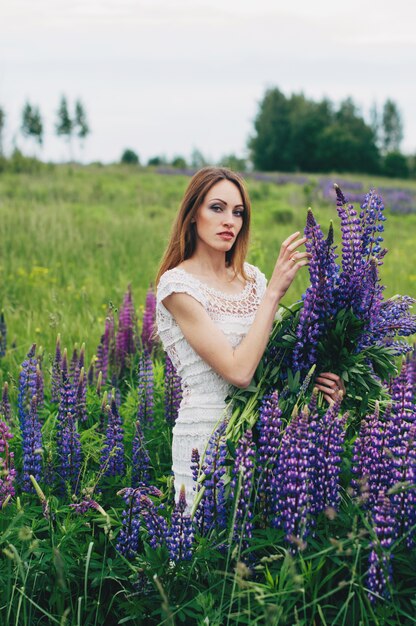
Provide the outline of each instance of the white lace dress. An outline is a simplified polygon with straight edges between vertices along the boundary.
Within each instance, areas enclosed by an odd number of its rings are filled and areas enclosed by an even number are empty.
[[[174,292],[185,292],[201,303],[213,321],[222,331],[231,345],[236,347],[249,330],[266,287],[266,279],[263,273],[253,265],[245,263],[245,270],[248,276],[253,277],[253,282],[248,281],[242,292],[237,294],[228,294],[208,286],[191,274],[179,267],[166,271],[161,277],[157,289],[156,319],[158,332],[164,348],[181,378],[183,395],[177,419],[173,429],[172,456],[176,498],[178,498],[181,486],[185,485],[187,504],[191,506],[194,496],[194,486],[191,471],[191,456],[193,448],[197,448],[202,456],[211,434],[223,415],[226,406],[225,399],[231,386],[207,364],[193,349],[184,337],[180,328],[173,317],[163,304],[163,299]]]

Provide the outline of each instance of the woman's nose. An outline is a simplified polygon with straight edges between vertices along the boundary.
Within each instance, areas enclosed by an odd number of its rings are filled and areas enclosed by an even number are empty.
[[[224,213],[223,216],[223,224],[225,225],[232,226],[234,223],[234,217],[233,213]]]

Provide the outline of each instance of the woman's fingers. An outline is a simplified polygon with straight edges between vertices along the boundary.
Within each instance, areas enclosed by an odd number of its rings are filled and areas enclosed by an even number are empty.
[[[295,241],[288,246],[288,250],[292,252],[296,250],[298,248],[305,243],[306,243],[307,239],[308,238],[304,237],[300,239],[296,241]]]
[[[294,261],[298,261],[304,259],[309,259],[311,258],[311,254],[312,253],[296,251],[298,252],[294,252],[290,257],[290,260]]]
[[[344,383],[341,378],[337,375],[333,373],[329,372],[322,372],[317,378],[316,380],[322,383],[331,387],[332,388],[336,388],[340,390],[345,394],[346,390]]]
[[[328,395],[333,399],[340,390],[337,388],[330,387],[326,385],[318,384],[314,386],[320,391],[323,393]]]

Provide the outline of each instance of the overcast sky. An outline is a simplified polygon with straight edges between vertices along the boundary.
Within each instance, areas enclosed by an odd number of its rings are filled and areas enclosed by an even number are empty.
[[[18,132],[22,107],[26,99],[40,107],[46,130],[43,157],[56,160],[68,159],[68,151],[64,141],[53,136],[56,113],[61,95],[65,93],[72,107],[78,97],[84,103],[92,130],[84,149],[83,160],[115,161],[119,159],[124,148],[130,147],[138,153],[142,162],[157,154],[189,156],[195,147],[213,161],[230,152],[244,155],[259,103],[268,87],[277,86],[286,94],[303,91],[307,97],[317,99],[326,96],[336,103],[350,95],[366,115],[373,101],[381,106],[387,97],[395,100],[403,116],[405,135],[402,150],[416,153],[416,4],[411,0],[349,0],[341,3],[334,0],[205,0],[0,0],[0,105],[6,112],[6,148],[10,149],[14,138],[21,147],[26,146]]]

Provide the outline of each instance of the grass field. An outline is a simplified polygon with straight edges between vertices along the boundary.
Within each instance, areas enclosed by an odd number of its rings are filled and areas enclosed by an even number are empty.
[[[0,624],[90,626],[101,624],[167,625],[280,624],[347,626],[415,626],[416,553],[412,544],[414,521],[412,503],[416,455],[413,421],[416,361],[409,359],[407,379],[396,379],[394,411],[390,414],[384,396],[357,440],[357,426],[365,416],[355,410],[350,414],[309,401],[310,411],[299,408],[307,395],[299,375],[271,379],[263,372],[268,384],[279,384],[279,406],[258,418],[255,389],[246,390],[245,402],[238,400],[255,427],[237,442],[225,433],[218,439],[200,491],[203,505],[193,521],[174,507],[171,462],[173,380],[159,345],[151,354],[136,351],[126,371],[113,362],[103,386],[95,378],[85,386],[79,357],[72,361],[69,378],[60,358],[51,367],[58,332],[70,358],[74,343],[86,342],[86,367],[97,349],[109,304],[118,309],[130,283],[139,320],[149,284],[154,280],[173,219],[190,177],[137,168],[44,165],[35,173],[0,173],[0,304],[8,329],[6,355],[0,359],[0,383],[9,382],[10,407],[2,390],[0,437]],[[282,241],[294,230],[303,230],[308,206],[312,206],[319,222],[326,227],[333,218],[338,244],[340,240],[338,213],[324,191],[329,180],[338,181],[348,196],[361,182],[366,191],[373,185],[395,195],[416,193],[416,183],[393,182],[380,179],[281,175],[280,182],[247,178],[253,207],[252,241],[248,259],[270,276]],[[399,292],[416,296],[416,212],[392,213],[387,203],[385,245],[390,249],[381,272],[387,297]],[[215,524],[210,530],[200,523],[209,510],[210,466],[228,473],[216,481]],[[310,526],[307,534],[299,517],[293,536],[284,525],[290,501],[295,515],[302,511]],[[285,301],[288,305],[300,297],[308,282],[307,270],[299,274]],[[319,495],[332,490],[337,483],[331,506],[315,510]],[[271,520],[265,498],[270,491],[277,503]],[[220,524],[220,493],[226,494],[226,520]],[[25,357],[33,341],[45,349],[43,354]],[[259,489],[265,469],[274,471]],[[49,370],[60,391],[55,398]],[[28,475],[37,476],[36,494]],[[361,370],[351,368],[351,381]],[[296,410],[289,402],[296,395]]]
[[[48,355],[52,353],[57,333],[61,332],[63,343],[70,348],[76,342],[87,342],[87,359],[92,358],[103,329],[105,313],[109,302],[119,307],[124,292],[130,282],[139,316],[148,286],[154,279],[173,219],[189,179],[181,175],[164,175],[150,170],[117,166],[57,166],[49,165],[34,174],[1,173],[0,178],[0,306],[3,310],[8,328],[8,346],[13,348],[2,362],[2,368],[13,369],[20,363],[32,342],[44,347]],[[248,260],[257,265],[270,277],[281,242],[294,230],[303,230],[307,206],[312,206],[318,220],[325,228],[333,218],[336,232],[339,226],[334,204],[324,200],[317,184],[319,177],[310,175],[308,184],[276,184],[248,179],[253,211],[251,247]],[[387,217],[385,243],[389,250],[382,272],[387,297],[396,293],[416,294],[416,214],[392,215],[386,206]],[[286,299],[288,303],[298,298],[306,287],[308,276],[306,272],[298,276]],[[365,189],[392,186],[392,181],[362,177],[347,179],[361,181]],[[394,186],[416,190],[416,182],[395,181]],[[346,177],[335,175],[325,177],[337,181]]]

